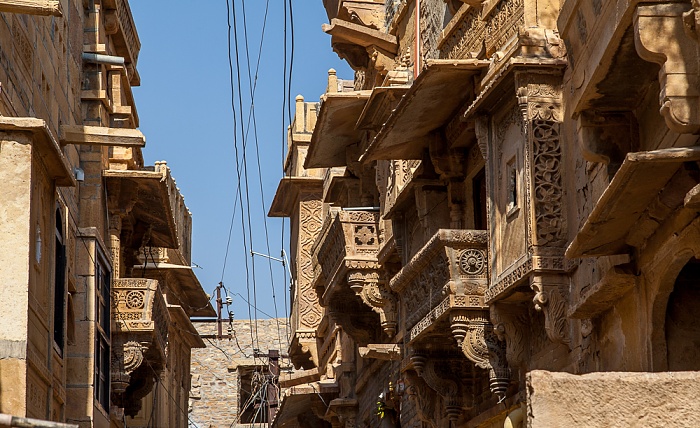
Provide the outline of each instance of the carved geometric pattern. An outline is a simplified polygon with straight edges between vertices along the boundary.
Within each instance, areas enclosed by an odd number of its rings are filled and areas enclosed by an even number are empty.
[[[495,9],[490,18],[484,16],[483,19],[487,20],[486,27],[486,54],[488,58],[495,52],[503,48],[510,39],[516,36],[519,28],[524,25],[524,0],[503,0]]]
[[[376,243],[376,231],[374,226],[368,225],[359,225],[354,227],[355,237],[355,243],[362,246],[373,245]]]
[[[477,8],[472,8],[463,16],[459,26],[448,38],[441,48],[440,58],[455,59],[472,58],[474,54],[478,54],[482,49],[486,26],[485,21],[481,19],[481,11]]]
[[[486,265],[485,255],[483,251],[478,250],[474,249],[467,249],[460,255],[459,262],[459,266],[463,274],[476,275],[482,274],[484,270]]]
[[[315,328],[319,323],[322,317],[322,313],[318,303],[317,292],[312,288],[313,274],[312,247],[315,239],[319,234],[321,227],[322,204],[316,195],[311,194],[309,195],[304,195],[300,204],[300,217],[299,221],[300,235],[299,239],[300,243],[298,258],[298,284],[300,319],[302,325],[311,328]]]

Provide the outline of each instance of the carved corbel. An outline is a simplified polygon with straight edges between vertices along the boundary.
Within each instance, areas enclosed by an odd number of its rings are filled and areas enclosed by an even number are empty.
[[[600,162],[608,164],[616,171],[619,167],[627,154],[637,145],[638,138],[636,122],[631,112],[611,112],[585,111],[578,118],[578,132],[584,158],[591,162]]]
[[[423,422],[425,427],[432,428],[437,428],[438,415],[436,415],[437,405],[438,399],[435,393],[415,371],[407,371],[404,376],[407,382],[407,388],[406,390],[409,400],[413,402],[416,410],[416,415],[419,421]]]
[[[535,293],[533,300],[535,309],[543,313],[545,318],[545,328],[547,336],[552,342],[566,345],[570,345],[569,328],[568,321],[566,315],[566,307],[567,303],[560,290],[561,286],[566,285],[562,283],[563,276],[557,275],[548,275],[535,273],[530,277],[530,287]]]
[[[366,48],[370,64],[377,72],[383,76],[387,75],[387,73],[397,67],[396,56],[376,46],[373,45]]]
[[[447,416],[450,421],[457,422],[462,414],[463,403],[460,385],[455,378],[455,374],[449,365],[449,361],[439,361],[434,358],[428,358],[425,362],[422,372],[421,377],[430,388],[443,398],[444,405]]]
[[[372,271],[355,270],[348,273],[348,283],[351,289],[361,298],[363,302],[379,315],[382,328],[389,337],[393,337],[396,332],[397,324],[396,316],[397,301],[394,295],[389,291],[385,280],[381,279],[378,272]]]
[[[499,402],[505,398],[510,379],[510,372],[506,359],[506,344],[498,339],[492,324],[488,320],[488,312],[484,311],[453,310],[456,314],[451,314],[451,318],[453,333],[464,355],[478,367],[488,371],[491,391],[499,398]]]
[[[635,47],[641,59],[661,65],[659,73],[660,91],[659,99],[661,107],[660,111],[670,129],[679,133],[697,133],[700,129],[700,70],[698,36],[698,19],[700,12],[700,6],[697,0],[693,0],[692,5],[684,2],[677,3],[645,4],[637,6],[634,18]]]
[[[488,154],[489,132],[489,121],[488,116],[480,116],[475,119],[475,132],[478,145],[483,158],[488,161]]]
[[[494,328],[494,332],[500,341],[506,343],[506,359],[509,367],[516,368],[522,366],[526,360],[525,346],[526,348],[526,338],[524,333],[527,323],[527,308],[510,307],[516,305],[496,304],[490,305],[490,317]]]
[[[463,148],[455,149],[448,148],[448,142],[444,134],[436,131],[429,139],[429,155],[436,172],[440,174],[443,179],[456,178],[460,178],[464,176],[466,163],[467,153]]]
[[[147,343],[142,343],[134,341],[129,341],[121,344],[117,342],[112,348],[111,365],[111,386],[112,392],[119,395],[124,393],[129,385],[131,379],[131,375],[144,361],[144,354],[148,348]]]

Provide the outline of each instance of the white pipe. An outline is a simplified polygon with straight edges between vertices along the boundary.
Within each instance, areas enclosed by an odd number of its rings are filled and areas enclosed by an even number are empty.
[[[84,61],[101,64],[106,64],[120,66],[125,66],[125,59],[122,57],[92,53],[82,52],[82,58]]]
[[[10,414],[0,414],[0,427],[35,428],[78,428],[78,425],[61,423],[21,417],[9,415]]]

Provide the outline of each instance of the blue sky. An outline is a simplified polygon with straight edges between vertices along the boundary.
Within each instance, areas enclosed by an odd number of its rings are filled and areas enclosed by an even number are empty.
[[[195,270],[205,290],[211,294],[221,278],[232,294],[235,319],[249,318],[248,307],[243,298],[257,299],[258,319],[276,314],[271,291],[274,282],[278,315],[284,316],[284,297],[288,290],[281,264],[272,262],[272,277],[268,261],[255,257],[255,288],[250,254],[244,253],[241,220],[242,212],[246,221],[251,214],[253,250],[268,254],[264,218],[282,174],[282,151],[285,146],[286,111],[283,118],[284,13],[283,0],[270,0],[255,97],[255,107],[261,176],[259,176],[253,127],[247,135],[247,151],[250,210],[238,203],[226,268],[223,270],[237,184],[227,49],[227,17],[226,0],[164,2],[143,0],[130,2],[142,45],[138,65],[142,86],[134,89],[141,129],[148,141],[143,155],[147,165],[166,159],[193,216],[193,262],[202,267]],[[330,37],[322,32],[321,25],[328,20],[321,1],[301,0],[293,3],[295,45],[291,102],[298,93],[304,95],[307,101],[315,101],[325,91],[328,68],[336,68],[340,78],[352,79],[352,71],[330,48]],[[258,55],[266,1],[248,0],[245,4],[249,51],[253,75]],[[246,124],[251,104],[244,40],[242,2],[236,0],[244,118]],[[268,218],[269,253],[278,258],[282,245],[281,220]],[[250,290],[246,284],[246,256],[248,260]],[[243,153],[239,128],[237,137],[239,155]],[[289,224],[285,228],[285,245],[289,242]],[[287,33],[291,38],[291,28],[288,24]]]

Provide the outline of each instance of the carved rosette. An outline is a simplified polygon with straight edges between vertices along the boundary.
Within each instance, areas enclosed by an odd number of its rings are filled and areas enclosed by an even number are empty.
[[[394,295],[389,290],[385,280],[380,278],[379,272],[368,270],[353,270],[348,273],[347,281],[350,287],[362,300],[367,306],[380,315],[380,320],[382,328],[390,338],[395,335],[397,326],[397,301]]]

